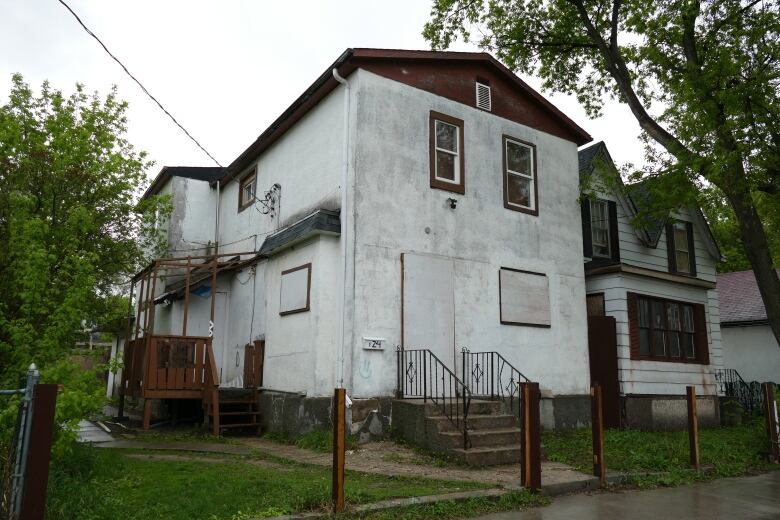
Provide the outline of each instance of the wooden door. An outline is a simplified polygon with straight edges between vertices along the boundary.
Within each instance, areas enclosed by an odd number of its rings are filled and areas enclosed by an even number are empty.
[[[618,428],[620,424],[620,394],[618,378],[618,370],[616,336],[616,325],[615,318],[611,316],[588,316],[588,339],[591,382],[600,384],[602,390],[604,413],[604,426],[608,428]]]
[[[405,349],[429,349],[446,366],[451,370],[455,371],[454,304],[454,269],[452,260],[445,258],[419,254],[403,253],[402,258],[403,272],[402,295],[402,315],[403,345]]]

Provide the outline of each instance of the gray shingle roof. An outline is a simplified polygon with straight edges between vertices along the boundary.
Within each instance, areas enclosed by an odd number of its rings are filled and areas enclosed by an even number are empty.
[[[766,322],[767,314],[752,270],[717,274],[717,285],[720,307],[720,323],[734,325],[761,322]]]

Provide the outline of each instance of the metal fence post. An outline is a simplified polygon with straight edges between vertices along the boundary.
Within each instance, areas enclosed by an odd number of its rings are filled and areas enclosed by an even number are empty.
[[[18,518],[21,512],[25,476],[27,460],[27,455],[31,430],[33,406],[34,389],[40,377],[39,371],[33,362],[29,367],[27,375],[27,380],[24,394],[21,405],[21,417],[20,428],[17,434],[17,447],[15,455],[14,467],[12,475],[12,485],[11,508],[10,507],[11,518]]]

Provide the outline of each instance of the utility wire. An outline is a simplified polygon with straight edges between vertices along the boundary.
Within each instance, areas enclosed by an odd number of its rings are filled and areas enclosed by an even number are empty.
[[[163,107],[163,106],[125,66],[117,57],[113,55],[97,35],[90,30],[68,4],[62,0],[58,0],[73,16],[87,33],[97,41],[105,51],[125,72],[143,91],[151,100],[155,102],[158,106],[206,155],[215,163],[220,167],[223,167],[175,118],[170,112]]]

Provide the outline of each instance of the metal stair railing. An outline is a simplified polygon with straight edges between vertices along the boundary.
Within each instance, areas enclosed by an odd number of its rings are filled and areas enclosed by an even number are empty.
[[[762,393],[761,384],[755,381],[749,382],[745,382],[736,369],[715,369],[715,375],[718,394],[734,398],[740,403],[745,411],[749,413],[762,412],[763,393]]]
[[[463,446],[466,450],[471,447],[468,431],[468,415],[472,395],[470,389],[435,355],[429,349],[405,349],[399,346],[397,350],[397,394],[399,398],[422,398],[426,403],[430,400],[449,420],[455,427],[463,433]]]
[[[514,399],[519,397],[519,385],[523,382],[531,382],[528,378],[518,370],[500,354],[494,351],[480,352],[472,352],[464,346],[461,350],[462,358],[462,379],[471,392],[472,396],[476,396],[491,399],[509,400],[510,409],[513,409]]]

